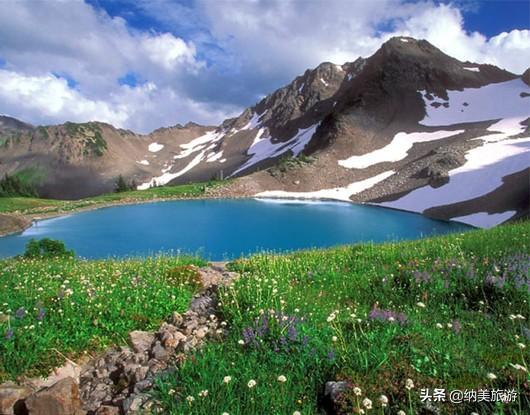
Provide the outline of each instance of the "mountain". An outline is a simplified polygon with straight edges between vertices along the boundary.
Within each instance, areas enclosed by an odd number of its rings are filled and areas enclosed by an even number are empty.
[[[296,78],[235,118],[226,120],[218,128],[191,124],[160,129],[148,135],[137,135],[102,123],[66,124],[58,126],[33,127],[11,119],[0,118],[3,147],[0,154],[0,173],[38,168],[43,171],[41,185],[43,194],[66,197],[94,194],[111,188],[118,173],[136,181],[141,189],[157,184],[178,183],[221,177],[237,177],[224,190],[225,194],[267,197],[325,198],[355,201],[420,212],[436,218],[455,219],[478,226],[488,226],[529,214],[530,141],[530,70],[519,76],[493,66],[462,62],[447,55],[426,41],[400,36],[388,41],[371,57],[340,65],[324,63]]]

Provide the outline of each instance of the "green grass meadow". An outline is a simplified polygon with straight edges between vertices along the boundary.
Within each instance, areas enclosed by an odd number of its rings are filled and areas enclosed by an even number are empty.
[[[358,245],[328,250],[307,251],[288,255],[257,255],[231,265],[244,276],[222,293],[221,318],[227,325],[229,334],[223,343],[211,344],[184,363],[180,370],[160,380],[155,394],[164,414],[229,415],[276,414],[325,414],[325,402],[321,399],[325,382],[331,380],[346,380],[351,387],[341,397],[342,413],[394,414],[401,410],[408,414],[430,413],[419,399],[421,388],[468,389],[516,389],[521,398],[513,404],[465,403],[457,405],[442,403],[440,413],[527,414],[530,408],[527,346],[530,342],[530,315],[529,248],[530,222],[492,229],[410,242]]]
[[[191,265],[205,265],[200,259],[161,256],[147,259],[88,261],[71,258],[43,259],[14,258],[0,261],[0,381],[25,376],[45,375],[53,368],[62,364],[66,358],[75,359],[87,352],[92,355],[113,344],[124,344],[130,330],[155,329],[175,311],[182,312],[186,310],[192,296],[198,288]]]
[[[137,190],[115,193],[109,193],[98,196],[73,201],[23,197],[0,197],[0,213],[15,213],[27,215],[38,215],[47,214],[64,213],[79,209],[89,208],[112,203],[136,203],[144,201],[163,199],[167,199],[190,198],[203,196],[208,189],[227,183],[226,181],[222,182],[211,181],[211,182],[187,184],[174,186],[164,186],[156,187],[144,190]]]

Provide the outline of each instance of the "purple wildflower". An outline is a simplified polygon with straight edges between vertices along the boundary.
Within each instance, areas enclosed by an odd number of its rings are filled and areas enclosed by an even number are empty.
[[[287,336],[290,341],[296,341],[298,337],[298,333],[294,325],[290,325],[288,329]]]
[[[335,358],[335,354],[333,350],[332,350],[328,352],[327,356],[328,360],[333,361]]]
[[[26,313],[26,311],[24,307],[21,307],[17,309],[15,313],[15,317],[18,319],[21,319],[25,317]]]
[[[248,327],[243,330],[243,338],[245,345],[249,345],[251,344],[258,347],[258,343],[256,339],[256,336],[253,329],[250,327]]]
[[[414,271],[413,273],[416,283],[428,283],[430,280],[430,274],[426,271]]]
[[[396,322],[402,325],[406,323],[408,317],[403,313],[399,313],[389,310],[382,310],[376,307],[375,307],[368,313],[368,318],[372,320],[385,321]]]
[[[5,335],[5,339],[8,340],[12,339],[12,338],[14,335],[14,330],[11,328],[10,328],[6,331]]]
[[[503,274],[503,276],[497,278],[496,285],[497,287],[502,289],[504,286],[506,282],[506,278]]]
[[[46,313],[46,309],[42,307],[39,307],[38,314],[36,318],[38,319],[36,320],[42,321],[44,318]]]

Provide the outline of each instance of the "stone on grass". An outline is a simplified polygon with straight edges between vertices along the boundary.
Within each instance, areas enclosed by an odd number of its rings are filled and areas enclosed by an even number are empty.
[[[154,333],[144,331],[140,331],[136,330],[138,331],[133,331],[129,333],[129,343],[130,345],[136,353],[145,353],[149,350],[154,339]]]
[[[43,389],[33,394],[26,399],[26,406],[30,415],[83,415],[87,413],[81,409],[81,402],[79,396],[79,391],[78,386],[73,378],[65,378],[50,387]]]
[[[17,385],[11,382],[9,382],[4,384],[0,385],[0,415],[15,415],[27,413],[24,399],[32,393],[31,389],[26,387]]]

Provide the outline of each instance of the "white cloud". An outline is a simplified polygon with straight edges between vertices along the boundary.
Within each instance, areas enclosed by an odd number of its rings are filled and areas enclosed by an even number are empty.
[[[490,63],[517,73],[522,73],[528,68],[530,60],[530,30],[513,30],[508,33],[504,32],[489,39],[477,32],[467,33],[464,29],[464,22],[459,9],[443,4],[436,7],[428,8],[422,12],[402,22],[398,28],[397,33],[426,39],[446,53],[458,59],[465,61],[474,61],[480,63]]]
[[[517,73],[524,71],[530,60],[530,32],[526,30],[514,30],[509,33],[503,33],[490,39],[476,32],[466,33],[461,11],[453,5],[437,4],[430,1],[411,3],[395,0],[380,0],[372,2],[356,2],[354,7],[347,1],[278,1],[215,2],[204,0],[200,3],[204,13],[209,17],[212,32],[234,56],[238,57],[245,70],[253,69],[265,74],[278,71],[299,73],[306,68],[315,66],[324,61],[340,63],[373,54],[383,42],[393,36],[405,35],[426,39],[447,53],[460,59],[495,64]]]
[[[0,70],[0,112],[10,114],[15,113],[23,119],[38,123],[47,123],[51,121],[60,122],[64,120],[77,121],[99,120],[111,123],[122,127],[127,119],[127,112],[118,105],[110,105],[106,102],[98,100],[89,100],[73,89],[69,88],[66,79],[59,79],[52,75],[34,76],[26,76],[12,71]]]
[[[194,45],[170,33],[140,32],[132,30],[122,18],[113,18],[80,1],[65,2],[0,2],[0,56],[8,63],[1,73],[0,94],[3,98],[0,107],[0,111],[33,123],[45,123],[98,120],[142,132],[191,120],[204,123],[215,123],[234,112],[234,105],[227,105],[223,108],[196,100],[182,89],[183,80],[196,75],[205,64],[196,58],[197,52]],[[119,85],[117,80],[128,73],[133,73],[146,83],[133,87]],[[67,76],[78,82],[75,88],[69,88],[65,79],[59,79],[52,74]]]
[[[168,70],[172,70],[176,68],[179,63],[186,63],[195,66],[202,66],[195,59],[196,50],[192,44],[189,45],[180,38],[176,38],[171,34],[165,33],[158,36],[147,36],[142,41],[142,45],[145,55],[154,63]]]
[[[302,1],[298,0],[240,1],[236,2],[201,0],[189,7],[166,0],[150,0],[129,5],[135,10],[150,14],[166,31],[142,31],[132,28],[124,18],[114,17],[79,0],[59,1],[6,1],[0,1],[0,57],[7,62],[2,71],[0,111],[33,123],[46,123],[97,119],[142,132],[162,126],[191,120],[203,123],[216,124],[303,72],[306,68],[313,67],[324,61],[340,63],[372,54],[388,37],[405,34],[427,39],[447,53],[463,60],[492,63],[515,72],[523,72],[530,61],[530,31],[514,30],[488,39],[479,33],[466,33],[459,9],[451,5],[441,5],[428,1],[413,3],[397,0],[357,1],[354,8],[348,1]],[[134,87],[119,85],[117,79],[133,72],[143,83]],[[64,79],[58,79],[53,73],[73,78],[79,84],[70,89]],[[187,36],[166,32],[173,27],[180,27]]]

